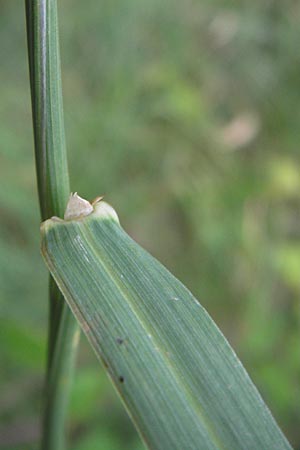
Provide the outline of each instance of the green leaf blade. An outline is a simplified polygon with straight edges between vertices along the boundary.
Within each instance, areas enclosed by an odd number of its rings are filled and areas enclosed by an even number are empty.
[[[226,340],[207,313],[187,289],[157,261],[140,247],[123,231],[109,206],[102,202],[95,206],[95,212],[84,218],[68,222],[51,220],[45,222],[42,228],[42,251],[51,272],[97,354],[103,361],[129,412],[149,447],[157,450],[210,449],[286,449],[290,447],[250,379]]]

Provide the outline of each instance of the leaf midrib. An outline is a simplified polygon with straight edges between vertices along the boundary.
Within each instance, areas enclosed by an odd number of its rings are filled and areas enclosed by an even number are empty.
[[[156,344],[155,347],[159,350],[163,360],[164,360],[169,371],[173,375],[175,380],[178,385],[183,387],[184,394],[188,400],[188,403],[193,405],[193,410],[198,418],[204,423],[213,444],[215,444],[216,448],[221,450],[225,448],[211,428],[210,419],[205,413],[204,407],[199,409],[200,403],[196,403],[192,394],[189,389],[187,384],[182,382],[182,377],[172,362],[167,358],[163,352],[159,337],[154,330],[155,338],[153,335],[153,329],[149,330],[147,328],[147,322],[142,319],[130,301],[130,296],[123,287],[118,277],[114,275],[114,271],[105,266],[99,258],[100,255],[95,251],[94,246],[97,248],[98,243],[93,234],[90,230],[89,227],[84,225],[85,233],[82,233],[83,237],[86,234],[90,238],[85,240],[89,247],[89,248],[99,262],[99,264],[107,274],[119,290],[137,319],[141,325],[147,336],[151,331],[152,337],[152,342]],[[106,219],[98,219],[102,221]]]

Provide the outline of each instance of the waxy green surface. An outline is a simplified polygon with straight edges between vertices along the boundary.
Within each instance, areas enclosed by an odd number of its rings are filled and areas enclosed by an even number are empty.
[[[55,218],[42,223],[42,251],[48,267],[95,351],[104,364],[139,431],[149,448],[157,450],[198,450],[229,449],[277,450],[291,448],[237,357],[222,334],[208,314],[188,290],[163,266],[129,237],[120,226],[116,213],[109,205],[102,201],[96,204],[92,214],[76,220],[65,221]]]

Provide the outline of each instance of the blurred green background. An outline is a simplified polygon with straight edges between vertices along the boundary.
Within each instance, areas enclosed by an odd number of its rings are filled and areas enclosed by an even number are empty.
[[[299,46],[300,6],[298,1],[280,0],[225,1],[219,0],[93,0],[77,1],[65,0],[59,2],[65,119],[72,189],[88,199],[104,194],[117,211],[126,230],[182,280],[202,302],[234,347],[293,446],[300,449],[300,387],[299,305],[300,283],[300,163],[299,140],[300,106]],[[0,193],[1,237],[0,244],[1,416],[0,449],[37,449],[47,330],[47,274],[39,252],[39,214],[36,187],[23,2],[2,2],[0,6],[0,166],[1,186]],[[86,341],[82,336],[71,403],[69,426],[72,450],[139,450],[143,448],[120,402]]]

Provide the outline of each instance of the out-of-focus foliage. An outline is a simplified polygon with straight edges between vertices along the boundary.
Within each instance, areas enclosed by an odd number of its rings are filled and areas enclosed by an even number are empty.
[[[300,4],[294,1],[256,0],[248,2],[213,0],[177,2],[173,0],[87,0],[83,2],[66,0],[59,5],[66,126],[72,188],[88,199],[103,194],[116,209],[126,230],[178,276],[201,301],[229,339],[293,445],[300,448],[299,378],[300,374],[299,324],[300,320],[300,165],[299,142],[300,105],[299,49]],[[0,6],[1,71],[0,76],[0,210],[1,220],[0,261],[1,393],[0,408],[1,414],[0,449],[33,448],[37,441],[47,325],[47,275],[39,253],[39,217],[34,168],[23,2],[2,2]],[[70,426],[72,449],[137,450],[142,448],[131,424],[83,338],[71,404]]]

